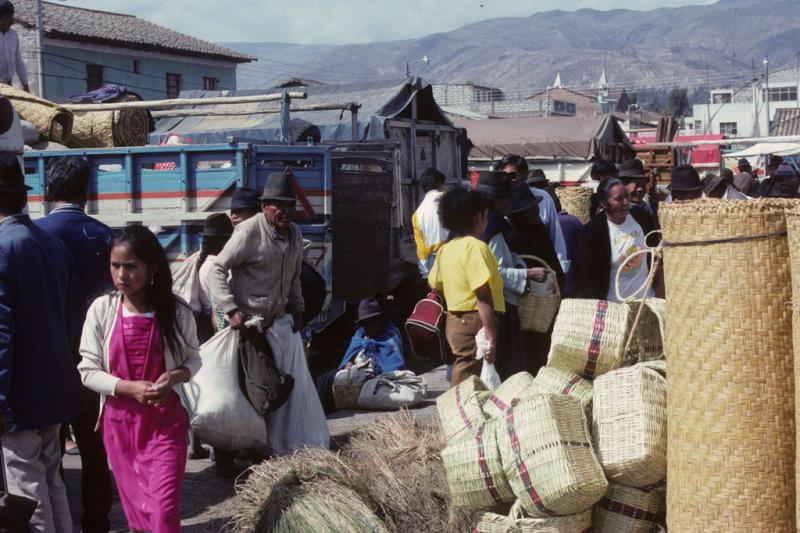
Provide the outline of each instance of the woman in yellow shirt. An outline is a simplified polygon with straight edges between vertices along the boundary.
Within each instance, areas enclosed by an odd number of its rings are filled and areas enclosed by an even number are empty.
[[[477,348],[475,337],[482,326],[490,345],[490,351],[486,353],[486,362],[494,362],[496,333],[495,322],[495,312],[505,312],[502,280],[495,257],[487,245],[479,239],[487,225],[487,199],[479,192],[457,187],[442,195],[438,210],[442,225],[449,231],[450,239],[440,250],[428,278],[430,286],[443,294],[447,304],[446,336],[455,357],[452,373],[451,387],[473,376],[480,376],[481,362],[475,359]]]

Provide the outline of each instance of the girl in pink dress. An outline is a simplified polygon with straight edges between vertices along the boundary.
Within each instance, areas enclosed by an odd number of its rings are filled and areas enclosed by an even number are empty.
[[[166,533],[180,532],[180,492],[185,470],[189,418],[183,406],[181,383],[187,382],[200,365],[194,320],[191,310],[171,293],[172,279],[166,256],[155,235],[142,226],[129,226],[116,237],[111,252],[111,274],[118,292],[98,298],[90,307],[81,342],[82,360],[79,367],[84,384],[101,394],[100,426],[122,505],[130,528],[135,532]]]

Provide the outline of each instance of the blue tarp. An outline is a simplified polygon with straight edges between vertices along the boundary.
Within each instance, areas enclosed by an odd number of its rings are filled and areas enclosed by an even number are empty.
[[[361,105],[358,114],[358,140],[382,140],[387,138],[384,125],[387,120],[395,118],[411,118],[411,102],[417,98],[417,119],[445,125],[453,126],[434,100],[431,85],[418,78],[411,78],[405,81],[326,85],[287,89],[291,92],[307,92],[308,98],[304,100],[293,100],[292,107],[309,105],[357,103]],[[281,113],[268,114],[248,114],[233,116],[206,116],[172,117],[160,119],[150,137],[151,144],[160,144],[168,135],[176,134],[196,144],[202,144],[226,142],[232,137],[237,140],[276,142],[281,140]],[[319,127],[322,141],[352,141],[351,115],[350,111],[330,111],[296,112],[291,113],[292,119],[301,119]],[[279,101],[262,103],[230,104],[194,107],[217,112],[248,111],[263,109],[280,110]],[[180,97],[185,98],[200,98],[226,96],[246,96],[264,94],[268,91],[243,90],[239,91],[182,91]]]

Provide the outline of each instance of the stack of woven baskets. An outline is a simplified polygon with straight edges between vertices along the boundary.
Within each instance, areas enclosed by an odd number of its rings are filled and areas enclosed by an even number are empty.
[[[663,360],[664,301],[654,300],[624,304],[585,300],[565,300],[556,319],[548,365],[535,377],[523,372],[510,377],[492,393],[475,377],[449,390],[436,401],[446,445],[442,455],[454,505],[475,510],[474,532],[485,533],[513,531],[648,533],[664,514],[666,471],[666,366]]]

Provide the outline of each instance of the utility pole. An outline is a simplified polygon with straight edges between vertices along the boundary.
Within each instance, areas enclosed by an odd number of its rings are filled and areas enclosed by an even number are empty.
[[[770,136],[771,132],[770,122],[771,122],[770,108],[769,101],[770,103],[769,80],[769,71],[768,67],[769,63],[768,56],[763,59],[764,70],[765,84],[766,87],[764,92],[765,94],[766,107],[767,129],[767,136]]]
[[[41,0],[36,0],[35,4],[36,12],[36,46],[37,74],[38,96],[44,98],[44,73],[43,50],[43,19],[42,4]]]

